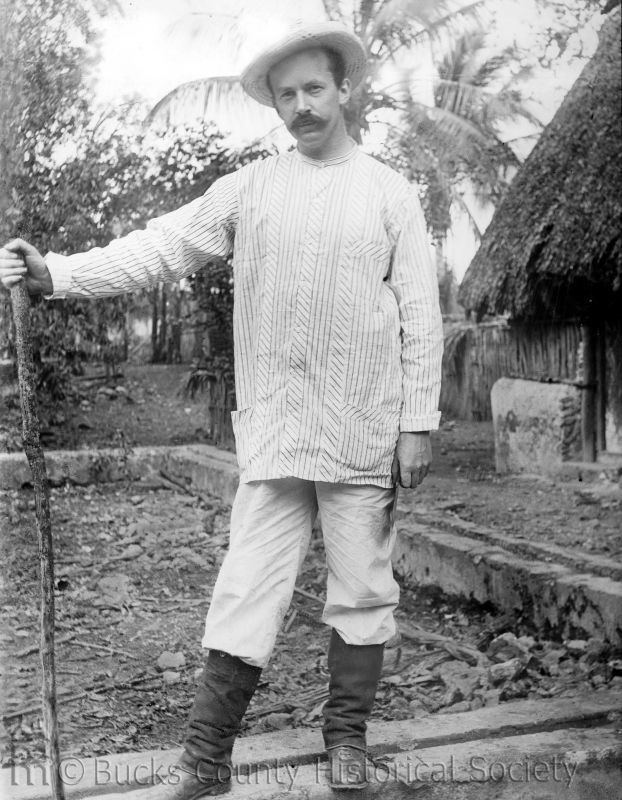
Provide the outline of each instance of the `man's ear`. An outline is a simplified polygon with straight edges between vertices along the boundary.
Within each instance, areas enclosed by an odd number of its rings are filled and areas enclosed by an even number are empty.
[[[350,100],[351,94],[351,81],[345,77],[339,89],[339,104],[343,106]]]

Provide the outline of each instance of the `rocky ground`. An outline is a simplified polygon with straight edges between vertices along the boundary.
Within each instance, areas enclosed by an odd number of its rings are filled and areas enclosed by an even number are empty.
[[[216,498],[196,498],[165,482],[158,485],[67,487],[52,490],[53,525],[57,555],[57,654],[63,754],[90,755],[179,745],[202,655],[199,644],[211,587],[227,543],[228,509]],[[551,697],[622,682],[622,655],[595,641],[544,642],[515,620],[437,594],[404,588],[400,610],[401,639],[389,648],[374,716],[395,719],[471,709],[524,697]],[[420,510],[495,527],[519,538],[543,538],[578,551],[614,556],[621,555],[622,508],[619,495],[603,483],[586,485],[500,478],[494,474],[491,426],[447,421],[435,437],[436,465],[423,487],[413,497]],[[0,536],[4,558],[2,597],[2,694],[5,727],[0,742],[3,764],[30,760],[42,753],[37,644],[38,612],[37,557],[32,492],[22,491],[0,494]],[[186,370],[176,367],[127,368],[124,380],[91,386],[73,407],[58,408],[50,414],[47,439],[54,446],[170,444],[206,440],[207,419],[199,398],[193,402],[175,393]],[[246,721],[246,734],[299,726],[318,726],[327,683],[325,652],[328,636],[319,620],[326,572],[319,533],[312,540],[287,620]],[[3,417],[4,442],[14,441],[15,408]]]
[[[424,513],[438,513],[510,534],[519,542],[540,541],[559,545],[581,553],[605,555],[619,561],[622,557],[622,488],[603,478],[588,484],[577,481],[548,479],[537,475],[497,476],[494,470],[494,448],[492,424],[443,419],[440,430],[433,434],[434,463],[428,479],[411,497],[409,504]],[[102,371],[94,368],[86,377],[74,380],[74,393],[69,401],[42,411],[44,447],[58,449],[111,446],[170,445],[209,441],[209,415],[202,394],[192,399],[182,393],[189,371],[186,365],[124,365],[122,375],[113,380],[91,379]],[[16,404],[8,398],[0,424],[0,450],[20,449],[19,416]]]

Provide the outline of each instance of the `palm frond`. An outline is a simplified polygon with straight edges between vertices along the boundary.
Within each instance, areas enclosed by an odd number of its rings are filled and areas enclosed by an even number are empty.
[[[502,121],[524,119],[534,126],[538,130],[542,128],[542,123],[525,105],[520,94],[514,91],[491,92],[479,86],[459,81],[440,79],[436,81],[434,94],[436,106],[462,116],[480,126],[492,129],[493,125]]]
[[[452,198],[453,204],[454,202],[460,212],[467,220],[471,231],[479,242],[484,232],[474,216],[470,208],[466,202],[462,193],[458,191],[454,191]]]
[[[479,67],[479,56],[485,44],[486,35],[483,29],[465,32],[454,39],[446,50],[441,53],[436,53],[437,68],[440,78],[456,81],[473,82],[473,78]]]
[[[274,110],[258,104],[243,91],[238,76],[218,76],[186,82],[170,92],[156,104],[147,117],[146,124],[158,127],[172,127],[192,124],[198,121],[205,122],[214,121],[223,132],[232,132],[244,139],[257,138],[258,132],[271,130],[279,125],[279,119]]]
[[[489,133],[484,131],[476,124],[469,119],[448,109],[436,106],[430,107],[424,107],[430,118],[434,123],[438,133],[450,139],[454,138],[458,141],[473,141],[485,146],[490,143],[490,138]]]
[[[452,0],[389,0],[376,17],[370,31],[370,38],[382,41],[392,54],[401,47],[412,46],[431,40],[442,41],[447,34],[452,40],[458,32],[475,25],[481,27],[483,14],[487,0],[476,0],[465,5]]]

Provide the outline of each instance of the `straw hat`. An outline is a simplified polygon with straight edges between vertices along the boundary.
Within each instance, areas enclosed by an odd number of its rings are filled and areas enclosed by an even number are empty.
[[[245,91],[256,100],[264,105],[273,106],[273,100],[267,79],[270,69],[283,59],[299,51],[317,47],[328,48],[341,54],[345,68],[345,78],[349,79],[352,89],[359,84],[366,72],[366,53],[360,40],[349,30],[337,22],[318,22],[297,26],[279,40],[264,50],[250,62],[242,72],[241,83]]]

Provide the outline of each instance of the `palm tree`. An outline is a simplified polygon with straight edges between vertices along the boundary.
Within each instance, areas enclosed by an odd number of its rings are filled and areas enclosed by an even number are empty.
[[[361,131],[366,131],[368,114],[377,108],[393,106],[394,100],[386,89],[378,88],[378,79],[384,65],[395,62],[404,54],[432,40],[440,41],[469,25],[477,25],[487,0],[477,0],[465,4],[464,0],[355,0],[350,11],[348,0],[322,0],[326,19],[343,22],[359,36],[368,54],[368,75],[366,80],[354,93],[347,115],[349,132],[357,141],[361,142]],[[262,108],[244,94],[235,76],[216,76],[183,84],[172,91],[151,110],[147,120],[151,124],[168,126],[185,123],[200,116],[224,121],[225,127],[233,129],[236,124],[243,127],[251,120],[256,130],[266,120],[278,126],[278,118],[270,109]],[[234,16],[206,12],[192,12],[182,20],[190,23],[189,32],[193,38],[199,38],[199,31],[207,32],[213,28],[215,21],[226,28],[226,34],[238,48],[242,46],[241,32]]]
[[[461,34],[443,51],[433,53],[435,74],[431,81],[431,101],[422,104],[407,93],[400,105],[402,113],[396,121],[385,123],[388,128],[385,149],[408,177],[418,180],[424,187],[424,204],[429,226],[435,239],[441,243],[449,229],[451,209],[456,207],[469,218],[476,236],[482,235],[478,224],[464,198],[465,191],[480,206],[497,203],[523,160],[515,145],[536,137],[542,127],[540,122],[528,109],[517,86],[528,70],[522,67],[520,75],[507,77],[508,66],[520,63],[520,54],[514,45],[492,54],[487,47],[486,35],[480,30]],[[534,133],[507,142],[501,134],[519,120],[528,122]]]
[[[476,197],[494,202],[500,197],[509,176],[521,161],[512,148],[501,140],[498,131],[499,123],[521,116],[540,128],[536,120],[525,110],[519,93],[508,82],[493,91],[488,87],[498,82],[507,64],[518,57],[511,47],[493,56],[485,55],[486,38],[482,26],[491,24],[486,0],[354,0],[322,0],[326,18],[347,24],[360,37],[368,56],[368,73],[365,81],[356,89],[345,115],[349,132],[359,143],[377,119],[385,117],[384,156],[408,175],[421,181],[425,188],[424,206],[428,225],[436,241],[442,242],[451,226],[450,207],[460,207],[478,228],[461,196],[460,185],[466,177]],[[150,123],[169,126],[186,121],[192,116],[218,120],[220,126],[234,131],[251,127],[273,133],[281,126],[274,110],[259,106],[244,94],[237,76],[224,76],[189,82],[173,90],[156,105],[147,119]],[[423,61],[435,76],[422,91],[416,67]],[[195,36],[211,14],[193,15]],[[240,39],[230,22],[228,34]]]

